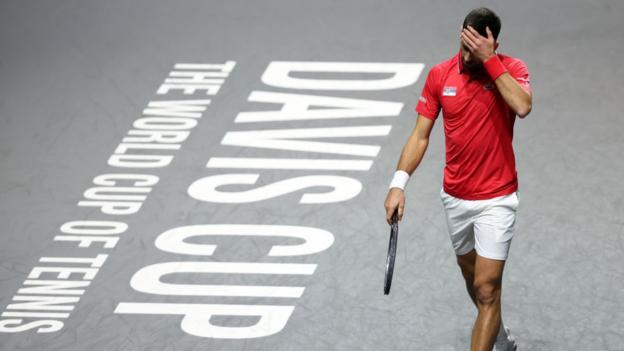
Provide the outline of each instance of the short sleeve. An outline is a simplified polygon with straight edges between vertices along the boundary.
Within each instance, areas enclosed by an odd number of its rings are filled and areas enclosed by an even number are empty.
[[[440,109],[439,88],[438,90],[439,83],[438,72],[435,65],[429,72],[417,104],[415,110],[418,113],[429,119],[435,120],[439,116]]]
[[[531,92],[530,79],[530,75],[528,69],[525,64],[522,60],[516,60],[508,69],[510,74],[527,92]]]

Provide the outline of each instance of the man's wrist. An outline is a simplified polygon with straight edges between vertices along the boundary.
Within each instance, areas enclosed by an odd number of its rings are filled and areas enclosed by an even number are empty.
[[[496,80],[499,76],[507,72],[507,69],[497,55],[494,55],[489,58],[483,62],[483,65],[488,74],[492,79],[492,80]]]
[[[410,176],[406,171],[402,170],[396,170],[394,174],[391,182],[389,186],[389,190],[390,189],[394,187],[397,187],[403,190],[407,184],[409,180]]]

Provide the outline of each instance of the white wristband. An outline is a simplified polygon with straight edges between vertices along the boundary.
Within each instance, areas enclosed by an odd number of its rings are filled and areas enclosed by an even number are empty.
[[[389,186],[389,189],[393,187],[397,187],[403,190],[407,184],[410,177],[410,175],[405,171],[401,170],[397,170],[394,174],[393,178]]]

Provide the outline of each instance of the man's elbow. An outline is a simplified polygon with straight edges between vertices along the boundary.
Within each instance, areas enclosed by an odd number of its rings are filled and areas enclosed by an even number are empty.
[[[532,107],[532,105],[530,102],[524,104],[517,109],[516,114],[517,114],[519,118],[523,118],[527,116],[531,111]]]

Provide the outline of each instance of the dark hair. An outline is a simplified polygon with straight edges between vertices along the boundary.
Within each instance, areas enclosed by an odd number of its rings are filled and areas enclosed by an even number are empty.
[[[489,9],[484,7],[480,7],[472,10],[465,18],[463,24],[463,28],[465,28],[469,25],[475,29],[478,33],[487,38],[486,25],[490,29],[493,35],[495,40],[497,39],[501,28],[501,22],[499,17],[493,11]]]

